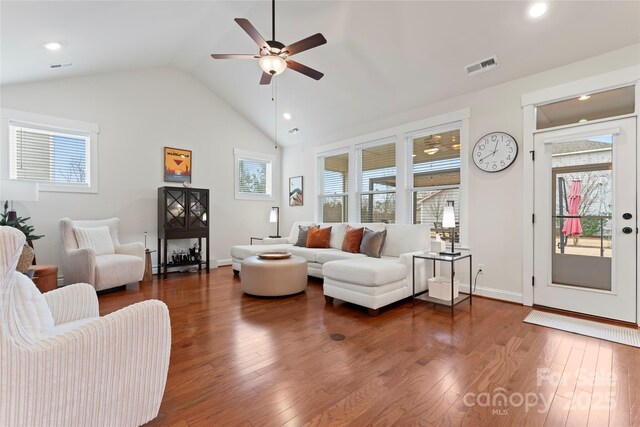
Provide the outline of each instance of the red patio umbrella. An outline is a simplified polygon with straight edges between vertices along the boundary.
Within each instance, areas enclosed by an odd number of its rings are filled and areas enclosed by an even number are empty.
[[[570,216],[578,216],[579,207],[581,202],[581,179],[573,179],[572,182],[568,198],[568,212]],[[577,236],[583,233],[580,218],[568,218],[563,226],[562,233],[566,236]]]

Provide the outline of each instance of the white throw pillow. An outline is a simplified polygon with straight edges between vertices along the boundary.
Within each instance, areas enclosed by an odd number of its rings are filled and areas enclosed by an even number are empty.
[[[34,340],[38,340],[50,337],[53,333],[54,321],[48,305],[44,297],[31,280],[26,276],[20,273],[15,272],[10,280],[16,280],[16,284],[14,296],[14,302],[15,310],[18,320],[29,336]]]
[[[112,239],[109,230],[109,226],[102,226],[98,227],[91,227],[87,228],[83,227],[74,227],[74,233],[80,249],[93,249],[96,255],[114,254],[115,252]]]

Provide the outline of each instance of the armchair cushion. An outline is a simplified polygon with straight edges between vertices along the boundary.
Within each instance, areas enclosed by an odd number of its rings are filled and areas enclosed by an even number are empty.
[[[68,332],[79,328],[84,325],[93,321],[99,319],[99,317],[89,317],[87,318],[83,318],[60,324],[54,326],[53,331],[53,336],[63,335]]]
[[[79,248],[84,249],[84,248],[93,249],[96,255],[114,254],[115,252],[113,241],[109,231],[109,227],[105,225],[106,226],[94,227],[74,227],[74,232]]]
[[[49,337],[53,334],[54,321],[46,301],[42,294],[28,277],[20,273],[16,273],[16,286],[14,294],[17,319],[28,336],[32,340],[38,340]]]
[[[109,255],[96,256],[95,285],[96,290],[100,290],[138,281],[142,280],[144,272],[144,259],[135,256],[120,254],[113,254]]]

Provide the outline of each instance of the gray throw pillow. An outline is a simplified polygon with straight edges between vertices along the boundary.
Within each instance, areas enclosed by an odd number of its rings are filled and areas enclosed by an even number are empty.
[[[294,246],[305,247],[307,242],[308,232],[309,227],[317,227],[315,224],[307,226],[303,226],[299,225],[299,230],[297,240]]]
[[[380,258],[385,241],[386,240],[387,230],[376,232],[365,227],[360,247],[360,252],[370,257]]]

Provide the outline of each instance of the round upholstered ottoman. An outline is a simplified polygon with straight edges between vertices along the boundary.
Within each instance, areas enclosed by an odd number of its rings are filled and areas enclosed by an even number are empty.
[[[272,259],[274,260],[261,259],[257,256],[252,256],[244,259],[241,264],[241,286],[244,292],[251,295],[260,296],[280,296],[289,295],[301,292],[305,290],[307,285],[307,262],[305,258],[294,256],[284,259]]]

